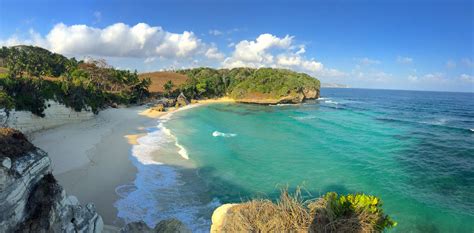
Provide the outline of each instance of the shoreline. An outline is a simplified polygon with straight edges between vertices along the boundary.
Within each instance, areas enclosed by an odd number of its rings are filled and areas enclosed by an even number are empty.
[[[237,102],[233,99],[228,97],[223,97],[219,98],[211,99],[199,100],[195,100],[196,102],[191,103],[183,107],[179,108],[171,107],[165,108],[166,111],[156,111],[151,108],[147,108],[147,109],[139,113],[140,115],[150,117],[148,118],[160,119],[164,119],[162,118],[167,116],[165,115],[171,114],[177,111],[180,111],[199,106],[201,105],[219,103],[235,103]]]
[[[97,211],[107,225],[120,225],[117,216],[117,209],[112,205],[120,198],[115,191],[117,186],[133,182],[138,171],[129,158],[133,144],[138,139],[138,135],[145,135],[147,127],[156,125],[154,120],[138,114],[146,109],[143,105],[136,107],[104,110],[92,119],[80,122],[76,122],[45,130],[38,131],[32,134],[32,142],[38,147],[47,152],[52,162],[53,173],[57,180],[65,189],[68,195],[76,196],[84,204],[91,202],[95,204]]]
[[[159,121],[169,119],[175,112],[182,111],[207,104],[220,103],[235,103],[232,99],[224,97],[218,99],[200,100],[180,108],[167,108],[165,112],[159,112],[143,106],[104,110],[92,119],[79,122],[73,122],[57,127],[38,131],[31,134],[33,143],[48,153],[52,161],[53,173],[59,182],[65,189],[68,194],[75,196],[83,203],[91,202],[95,204],[98,212],[103,218],[106,225],[120,226],[124,223],[118,216],[118,210],[114,204],[121,198],[116,189],[121,186],[133,184],[137,178],[138,170],[131,158],[134,146],[140,145],[139,139],[149,134],[147,128],[159,127]],[[174,137],[180,156],[186,159],[187,151],[177,143],[177,139]],[[58,138],[62,140],[58,143]],[[176,165],[172,163],[170,166]]]

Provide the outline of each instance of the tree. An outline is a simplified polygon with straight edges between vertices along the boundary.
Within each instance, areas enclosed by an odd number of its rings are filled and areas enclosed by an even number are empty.
[[[170,80],[168,80],[163,86],[164,89],[167,96],[169,96],[174,86],[174,83]]]

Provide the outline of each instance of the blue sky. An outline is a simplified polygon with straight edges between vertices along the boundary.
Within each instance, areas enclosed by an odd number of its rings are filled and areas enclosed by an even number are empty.
[[[140,72],[198,66],[225,67],[229,68],[241,66],[260,67],[282,67],[308,73],[327,83],[347,84],[353,87],[457,91],[474,91],[474,10],[473,1],[269,1],[48,1],[10,1],[0,0],[0,45],[11,45],[23,43],[38,45],[69,56],[75,56],[81,59],[86,56],[106,58],[111,64],[119,68],[136,69]]]

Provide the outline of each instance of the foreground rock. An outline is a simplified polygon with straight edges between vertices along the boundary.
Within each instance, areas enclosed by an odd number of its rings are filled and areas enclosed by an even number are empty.
[[[186,97],[183,93],[179,93],[181,94],[177,97],[176,101],[176,105],[175,107],[177,108],[185,106],[190,104],[190,103]]]
[[[148,227],[144,222],[135,222],[127,224],[127,225],[120,230],[120,233],[190,233],[191,231],[180,221],[176,219],[169,219],[161,221],[153,228],[154,229]]]
[[[96,212],[93,204],[88,204],[84,207],[80,205],[78,199],[72,196],[67,196],[65,190],[59,185],[51,174],[51,162],[46,153],[28,143],[24,137],[20,132],[9,129],[5,131],[14,137],[2,134],[2,139],[7,139],[15,141],[16,136],[19,141],[11,146],[7,152],[12,154],[11,158],[2,153],[0,156],[1,163],[0,170],[0,232],[101,232],[103,228],[103,223],[102,219]]]

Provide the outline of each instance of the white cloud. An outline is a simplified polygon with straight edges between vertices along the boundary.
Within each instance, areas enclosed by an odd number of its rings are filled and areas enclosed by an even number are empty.
[[[299,47],[301,48],[296,52],[297,55],[304,54],[306,51],[304,46]]]
[[[209,47],[205,53],[205,56],[210,59],[220,60],[218,61],[220,61],[224,59],[225,55],[223,53],[219,52],[219,50],[214,45],[210,47]]]
[[[146,63],[151,63],[155,61],[156,59],[156,57],[149,57],[145,59],[144,62],[144,63],[148,64]]]
[[[258,67],[265,66],[273,63],[274,56],[270,53],[269,49],[288,49],[292,42],[293,37],[287,35],[283,38],[279,38],[273,35],[269,34],[262,34],[254,41],[250,41],[244,40],[235,45],[235,49],[232,56],[225,61],[224,66],[228,67],[232,67],[241,66],[240,64],[248,64],[245,66]]]
[[[466,74],[461,74],[459,78],[461,81],[473,84],[474,82],[474,76]]]
[[[444,83],[448,81],[448,79],[446,79],[444,74],[442,73],[428,73],[418,79],[418,81],[422,82],[435,83]]]
[[[396,59],[398,63],[405,64],[409,64],[413,63],[413,58],[409,57],[406,57],[398,56],[397,59]]]
[[[294,45],[293,41],[294,37],[287,35],[281,38],[270,34],[262,34],[253,41],[244,40],[237,43],[231,56],[225,59],[222,65],[227,68],[242,67],[251,67],[255,68],[264,67],[272,67],[287,68],[309,73],[313,75],[321,75],[323,74],[338,75],[343,73],[336,70],[325,70],[323,64],[313,59],[308,59],[302,56],[306,51],[304,45]],[[300,48],[296,51],[294,50]]]
[[[109,57],[132,57],[141,58],[158,57],[172,59],[180,58],[185,59],[190,58],[196,55],[209,53],[210,56],[219,57],[220,52],[214,47],[204,43],[192,32],[186,31],[179,33],[168,32],[157,26],[151,26],[145,23],[141,23],[131,26],[122,23],[118,23],[102,28],[98,28],[85,25],[73,25],[69,26],[59,22],[45,37],[43,37],[31,30],[29,34],[29,39],[23,40],[14,35],[5,41],[0,41],[1,44],[9,46],[19,44],[29,44],[44,47],[58,53],[77,56],[83,55],[87,55]]]
[[[363,58],[358,58],[354,59],[356,60],[362,65],[369,65],[380,64],[381,62],[381,61],[365,57]]]
[[[418,82],[419,78],[418,76],[414,75],[409,75],[408,78],[409,81],[412,82]]]
[[[211,35],[218,36],[223,34],[223,32],[219,30],[213,29],[211,30],[209,30],[209,34]]]

